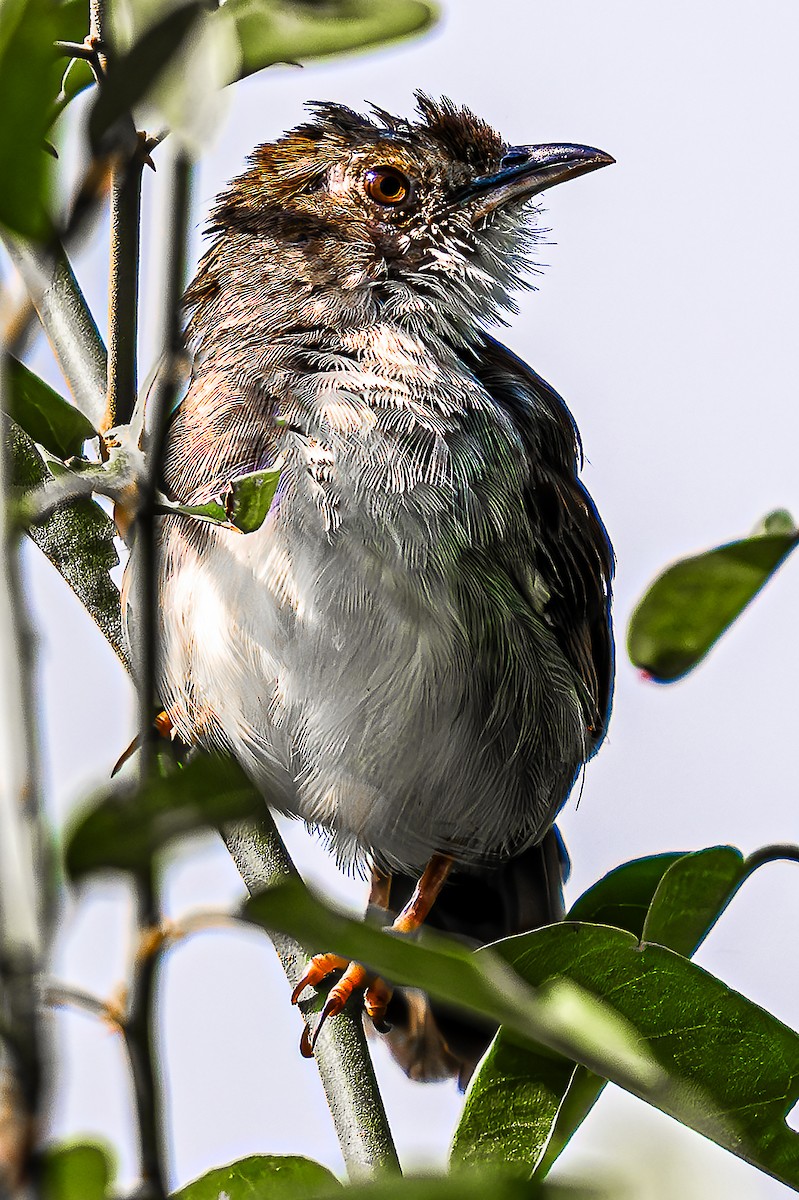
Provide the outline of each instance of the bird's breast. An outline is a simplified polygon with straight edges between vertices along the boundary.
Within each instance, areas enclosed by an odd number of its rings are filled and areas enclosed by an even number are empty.
[[[560,727],[569,726],[578,758],[579,706],[542,622],[519,621],[508,606],[508,561],[531,562],[533,550],[522,499],[528,465],[514,428],[469,373],[452,362],[426,358],[418,343],[382,332],[369,344],[351,344],[323,370],[299,372],[284,390],[281,476],[274,504],[261,530],[246,536],[214,528],[188,541],[177,517],[166,524],[163,584],[165,691],[178,728],[196,737],[199,713],[210,714],[205,742],[232,748],[280,806],[334,830],[341,853],[378,847],[384,859],[415,868],[431,853],[457,841],[465,857],[476,856],[534,832],[541,812],[551,803],[551,778],[536,801],[528,758],[536,738],[538,694],[557,682]],[[486,796],[503,798],[486,812]],[[495,694],[494,678],[504,681],[502,694]]]

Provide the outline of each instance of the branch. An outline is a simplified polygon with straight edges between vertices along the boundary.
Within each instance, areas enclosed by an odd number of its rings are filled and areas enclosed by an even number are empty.
[[[315,1049],[315,1058],[348,1171],[353,1178],[369,1177],[379,1169],[399,1170],[399,1162],[366,1042],[359,1006],[357,1002],[321,1029]],[[223,837],[249,891],[253,895],[297,874],[268,810],[259,825],[239,825],[225,828]],[[294,987],[304,972],[308,954],[290,937],[274,933],[271,938],[290,985]],[[316,999],[299,1006],[306,1022],[315,1021],[321,1002]]]
[[[109,344],[106,409],[99,429],[103,432],[131,421],[137,393],[137,356],[138,300],[141,212],[141,189],[143,158],[137,141],[137,149],[131,159],[118,158],[113,169],[111,192],[111,241],[109,291]]]
[[[46,942],[50,873],[45,852],[46,840],[39,813],[39,784],[33,727],[31,637],[27,627],[18,570],[18,544],[8,504],[9,488],[5,449],[0,438],[0,1021],[13,1032],[13,1051],[0,1064],[0,1074],[11,1080],[10,1090],[23,1135],[15,1145],[19,1158],[14,1162],[0,1162],[0,1192],[4,1181],[12,1188],[18,1176],[26,1177],[35,1171],[35,1151],[43,1068],[43,1058],[37,1014],[36,987]],[[5,382],[5,355],[0,348],[0,422],[3,417]]]
[[[55,356],[77,406],[97,429],[103,419],[106,405],[107,357],[104,344],[62,247],[54,255],[4,231],[2,237],[9,257],[23,279]]]

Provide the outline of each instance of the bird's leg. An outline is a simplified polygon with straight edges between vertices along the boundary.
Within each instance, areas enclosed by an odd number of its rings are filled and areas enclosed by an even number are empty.
[[[381,978],[370,977],[365,967],[356,962],[347,962],[339,956],[330,954],[315,955],[292,994],[292,1003],[296,1003],[305,986],[319,982],[334,970],[344,968],[344,973],[329,993],[313,1035],[306,1028],[303,1032],[300,1048],[304,1057],[311,1057],[321,1028],[328,1017],[341,1012],[353,992],[366,986],[365,1003],[366,1010],[378,1029],[385,1026],[385,1013],[393,991]],[[396,917],[391,927],[391,932],[410,933],[418,929],[427,917],[449,874],[454,860],[448,855],[436,854],[429,861],[408,902]],[[387,907],[391,878],[374,872],[369,902],[380,907]]]

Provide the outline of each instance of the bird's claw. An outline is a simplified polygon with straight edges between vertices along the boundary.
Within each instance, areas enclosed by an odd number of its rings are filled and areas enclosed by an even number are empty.
[[[316,986],[335,970],[343,970],[343,975],[332,988],[328,995],[312,1034],[308,1025],[303,1031],[300,1043],[300,1053],[307,1058],[312,1057],[320,1031],[329,1017],[337,1015],[341,1012],[354,992],[364,989],[364,1007],[379,1032],[387,1032],[390,1027],[385,1020],[386,1009],[393,991],[382,979],[370,976],[362,965],[333,954],[318,954],[312,958],[292,994],[292,1003],[296,1004],[306,986]]]
[[[291,998],[291,1004],[296,1005],[304,989],[309,986],[315,987],[332,973],[339,970],[345,973],[350,964],[349,960],[340,956],[329,953],[321,953],[313,956],[307,966],[305,971],[293,990]]]

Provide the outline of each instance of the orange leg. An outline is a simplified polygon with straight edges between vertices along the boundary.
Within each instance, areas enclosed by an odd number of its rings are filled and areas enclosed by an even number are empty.
[[[334,954],[320,954],[313,957],[292,995],[292,1003],[296,1003],[305,987],[317,984],[335,970],[344,969],[344,973],[329,993],[313,1035],[305,1028],[299,1046],[304,1057],[311,1057],[320,1031],[328,1017],[340,1013],[353,993],[366,987],[364,1002],[366,1010],[378,1029],[385,1026],[385,1012],[392,995],[392,989],[381,979],[371,976],[361,964],[347,961]],[[391,927],[392,932],[411,933],[418,929],[427,917],[452,868],[453,860],[448,855],[436,854],[429,861],[410,899],[395,919]],[[374,872],[369,902],[381,908],[387,908],[391,878]]]
[[[155,718],[153,724],[154,730],[161,738],[168,739],[171,735],[173,727],[172,722],[167,712],[162,710]],[[141,737],[137,734],[133,740],[118,759],[111,772],[111,777],[115,776],[125,764],[141,746]]]

